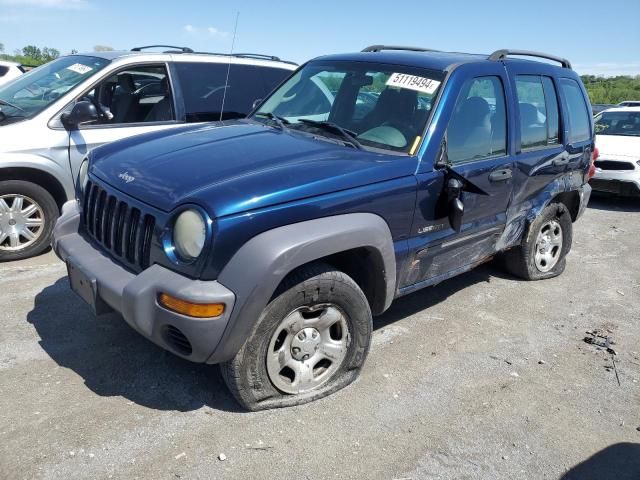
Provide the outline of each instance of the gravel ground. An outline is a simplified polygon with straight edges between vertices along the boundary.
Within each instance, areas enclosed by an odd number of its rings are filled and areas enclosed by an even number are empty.
[[[165,479],[315,479],[338,478],[371,479],[639,479],[640,470],[640,202],[597,198],[575,226],[574,244],[565,273],[557,279],[531,283],[515,280],[491,263],[442,284],[396,301],[390,311],[376,320],[373,347],[360,381],[331,397],[302,407],[255,413],[239,412],[215,366],[195,365],[164,352],[131,330],[117,315],[94,318],[87,307],[69,290],[64,266],[50,253],[27,261],[2,264],[0,270],[0,477],[4,479],[142,478]],[[610,353],[583,342],[586,330],[598,329],[615,340],[615,371]]]

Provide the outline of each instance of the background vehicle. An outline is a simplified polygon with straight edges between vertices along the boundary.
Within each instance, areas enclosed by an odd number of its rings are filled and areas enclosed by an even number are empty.
[[[227,123],[222,127],[191,127],[133,138],[96,149],[83,164],[80,200],[66,203],[54,236],[54,250],[68,264],[71,287],[99,313],[117,310],[132,327],[162,347],[195,362],[221,363],[225,381],[240,403],[250,410],[299,404],[323,397],[353,382],[362,368],[371,343],[372,317],[385,311],[396,298],[469,270],[502,252],[507,269],[528,281],[549,278],[563,273],[572,239],[572,223],[580,217],[589,199],[594,137],[587,93],[567,60],[543,54],[502,49],[489,56],[426,51],[416,48],[373,46],[360,53],[326,56],[307,63],[270,95],[249,118]],[[563,67],[513,57],[523,55],[558,61]]]
[[[596,144],[599,151],[599,158],[595,161],[596,171],[590,183],[594,190],[625,196],[640,196],[640,107],[624,107],[606,110],[595,117]]]
[[[623,101],[618,104],[619,107],[640,107],[640,101]]]
[[[607,109],[616,107],[616,105],[612,104],[592,104],[592,111],[594,115],[595,115]]]
[[[5,84],[14,79],[22,75],[26,70],[18,63],[8,61],[0,60],[0,85]]]
[[[264,97],[296,68],[295,64],[281,61],[276,57],[250,54],[233,55],[194,53],[190,49],[173,47],[164,53],[145,52],[149,47],[141,47],[128,52],[95,52],[85,55],[73,55],[62,57],[29,72],[10,84],[0,88],[0,261],[25,258],[43,251],[49,244],[51,231],[63,203],[74,197],[74,182],[78,175],[81,161],[92,148],[108,142],[147,132],[171,128],[185,123],[234,119],[243,117],[250,111],[255,100]]]

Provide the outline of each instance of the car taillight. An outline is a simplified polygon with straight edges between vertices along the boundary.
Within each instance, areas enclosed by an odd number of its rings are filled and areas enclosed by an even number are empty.
[[[595,162],[599,156],[599,151],[597,147],[594,147],[594,148],[592,152],[591,160],[587,176],[589,180],[590,179],[594,176],[596,171]]]

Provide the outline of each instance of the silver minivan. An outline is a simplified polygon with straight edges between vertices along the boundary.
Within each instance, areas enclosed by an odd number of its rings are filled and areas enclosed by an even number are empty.
[[[53,226],[63,203],[75,196],[75,184],[83,159],[90,150],[105,143],[148,132],[171,128],[190,122],[217,121],[242,117],[250,111],[256,100],[263,98],[295,69],[297,65],[269,56],[250,54],[217,54],[197,53],[182,47],[171,47],[163,52],[145,51],[148,47],[141,47],[125,52],[101,52],[64,56],[35,69],[0,87],[0,261],[20,259],[40,253],[48,247]]]

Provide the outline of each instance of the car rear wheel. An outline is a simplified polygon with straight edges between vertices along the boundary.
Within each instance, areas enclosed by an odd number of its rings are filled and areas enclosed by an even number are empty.
[[[296,271],[285,280],[265,309],[252,333],[234,359],[221,365],[223,377],[229,388],[241,405],[248,410],[258,410],[303,404],[326,396],[348,385],[356,379],[366,359],[372,334],[372,316],[366,297],[358,286],[349,276],[325,264],[315,264]]]
[[[25,181],[12,180],[0,182],[0,261],[5,261],[23,259],[39,254],[49,246],[51,233],[59,212],[56,202],[50,194],[40,186]]]
[[[504,255],[504,263],[507,270],[517,276],[527,280],[536,280],[554,277],[562,273],[566,265],[566,256],[570,250],[572,241],[572,219],[567,209],[563,204],[555,203],[546,207],[531,224],[525,237],[520,245],[509,250]]]

